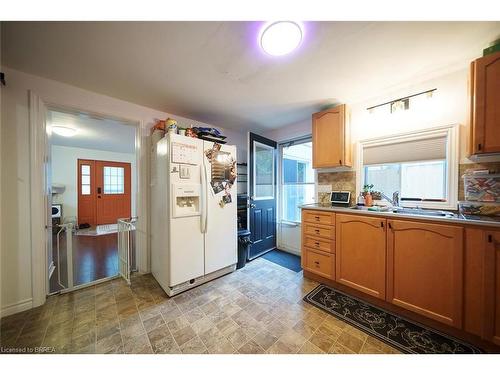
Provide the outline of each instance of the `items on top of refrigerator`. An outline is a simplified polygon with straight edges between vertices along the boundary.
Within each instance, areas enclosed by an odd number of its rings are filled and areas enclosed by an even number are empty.
[[[464,181],[464,193],[466,201],[483,202],[500,202],[500,174],[489,174],[484,171],[480,172],[476,171],[471,171],[463,175]]]
[[[167,131],[175,133],[177,132],[177,122],[176,120],[171,118],[167,118],[166,120],[157,120],[156,124],[151,128],[151,134],[152,134],[157,130],[159,130],[162,131],[164,135]]]
[[[226,142],[225,140],[226,136],[222,135],[220,131],[218,129],[210,127],[194,127],[192,128],[198,138],[205,140],[223,144],[227,143]]]

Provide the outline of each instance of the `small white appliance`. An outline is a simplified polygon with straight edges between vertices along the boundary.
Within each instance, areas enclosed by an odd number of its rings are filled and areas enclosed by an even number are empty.
[[[151,180],[152,184],[151,219],[152,224],[151,263],[153,275],[168,295],[172,296],[235,270],[237,259],[237,211],[235,174],[236,170],[236,147],[228,145],[215,145],[211,142],[175,134],[168,134],[156,143]]]

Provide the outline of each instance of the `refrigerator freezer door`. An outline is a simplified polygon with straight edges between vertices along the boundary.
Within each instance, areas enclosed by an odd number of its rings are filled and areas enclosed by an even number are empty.
[[[231,190],[231,203],[225,203],[222,208],[220,204],[225,192],[217,186],[213,187],[211,183],[212,179],[212,171],[220,176],[224,176],[228,174],[220,170],[221,165],[217,164],[213,170],[212,165],[206,156],[206,152],[212,149],[214,143],[204,141],[204,166],[207,179],[205,184],[206,190],[204,195],[206,199],[206,218],[205,247],[205,275],[236,263],[237,259],[237,190],[236,181]],[[222,145],[221,151],[223,156],[236,161],[236,146]]]
[[[203,142],[197,139],[171,134],[169,138],[171,147],[168,169],[169,181],[164,188],[164,192],[169,194],[171,203],[168,211],[169,231],[169,246],[170,250],[168,274],[168,286],[171,287],[199,277],[204,276],[204,237],[200,229],[200,204],[202,192],[200,191],[202,170]],[[189,169],[189,172],[180,172],[184,169]]]

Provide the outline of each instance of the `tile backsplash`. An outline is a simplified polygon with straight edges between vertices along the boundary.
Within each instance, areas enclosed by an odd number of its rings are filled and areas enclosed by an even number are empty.
[[[328,186],[330,187],[329,191],[334,190],[351,191],[351,200],[350,205],[354,204],[355,200],[356,182],[356,171],[343,171],[341,172],[323,172],[318,173],[318,185]],[[318,195],[318,199],[319,203],[329,203],[330,195],[329,193],[323,193],[319,192]]]
[[[339,172],[318,172],[318,185],[323,186],[328,186],[328,190],[338,190],[351,191],[351,205],[355,205],[356,195],[355,197],[356,189],[356,171],[343,171]],[[459,164],[458,200],[464,200],[464,182],[462,177],[468,169],[488,169],[492,173],[500,173],[500,162],[485,162],[483,163],[475,163]],[[330,195],[329,193],[318,192],[318,199],[319,203],[329,203]]]

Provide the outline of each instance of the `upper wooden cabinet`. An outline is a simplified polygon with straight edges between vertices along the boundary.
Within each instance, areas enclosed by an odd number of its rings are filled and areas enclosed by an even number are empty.
[[[483,338],[487,339],[500,346],[500,232],[486,232],[486,245],[484,251],[484,278],[483,307],[484,315]]]
[[[349,117],[346,105],[341,105],[312,115],[312,133],[313,155],[313,168],[326,168],[344,166],[352,167],[352,154],[350,140],[350,128],[348,118]]]
[[[388,220],[387,245],[387,301],[399,306],[460,329],[462,324],[463,290],[463,227],[456,226],[397,220]]]
[[[336,214],[336,281],[343,284],[378,298],[385,299],[386,269],[386,220],[382,218],[365,217],[358,215]]]
[[[485,56],[476,60],[471,63],[470,72],[469,92],[470,98],[470,131],[469,154],[476,155],[492,153],[500,153],[500,52]]]

